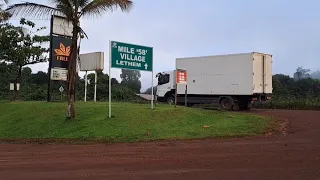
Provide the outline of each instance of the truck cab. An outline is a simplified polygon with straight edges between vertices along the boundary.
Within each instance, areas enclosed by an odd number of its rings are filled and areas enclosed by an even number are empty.
[[[156,75],[156,76],[158,80],[156,95],[157,96],[157,100],[161,102],[167,102],[168,104],[172,104],[174,103],[175,83],[175,71],[167,71],[165,72],[161,72]]]

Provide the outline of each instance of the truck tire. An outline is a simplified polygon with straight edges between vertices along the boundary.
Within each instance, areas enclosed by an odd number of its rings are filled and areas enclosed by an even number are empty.
[[[172,96],[168,96],[166,99],[166,103],[170,105],[174,105],[175,103],[175,98]]]
[[[232,101],[228,98],[223,98],[220,102],[220,107],[222,110],[229,111],[232,109]]]

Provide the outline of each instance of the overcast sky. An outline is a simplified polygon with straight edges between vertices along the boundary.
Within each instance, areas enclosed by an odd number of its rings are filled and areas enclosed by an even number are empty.
[[[299,1],[295,0],[211,0],[163,0],[159,1],[149,0],[134,0],[134,6],[131,12],[125,13],[118,10],[113,13],[108,13],[104,16],[95,20],[88,19],[81,21],[81,25],[88,35],[90,39],[82,40],[81,53],[105,51],[105,58],[109,57],[108,46],[109,40],[119,41],[150,46],[154,47],[154,73],[174,69],[175,58],[180,57],[224,54],[228,53],[259,52],[274,54],[273,74],[280,73],[292,75],[298,66],[303,66],[312,70],[320,70],[320,45],[320,9],[320,1],[316,0]],[[151,73],[142,73],[142,91],[151,86]],[[48,64],[44,63],[31,66],[33,71],[47,71]],[[39,25],[44,25],[49,28],[49,20],[42,21],[34,20]],[[112,69],[112,76],[119,79],[120,70]],[[46,3],[46,0],[31,0],[29,2]],[[105,72],[108,72],[108,59],[106,59]],[[19,0],[11,0],[12,3],[23,2]],[[81,78],[85,73],[80,73]]]

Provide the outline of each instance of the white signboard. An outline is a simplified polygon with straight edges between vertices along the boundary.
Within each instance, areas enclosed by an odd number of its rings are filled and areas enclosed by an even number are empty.
[[[95,53],[91,53],[81,54],[79,55],[80,61],[80,71],[88,71],[103,70],[104,68],[104,53],[102,52],[93,52]]]
[[[10,83],[10,90],[13,91],[14,89],[14,83]],[[15,84],[18,85],[16,87],[19,92],[20,88],[20,83]]]
[[[68,71],[67,69],[57,68],[52,68],[51,71],[51,80],[56,80],[67,81],[67,75]]]
[[[71,22],[66,20],[65,17],[55,16],[53,16],[53,22],[52,33],[58,35],[68,36],[72,37],[73,26]]]
[[[10,83],[10,89],[11,91],[14,90],[14,83]]]

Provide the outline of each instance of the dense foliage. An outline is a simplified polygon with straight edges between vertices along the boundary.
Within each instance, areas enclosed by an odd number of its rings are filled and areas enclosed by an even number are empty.
[[[15,80],[14,89],[14,94],[13,98],[15,99],[17,92],[17,83],[20,84],[21,82],[22,69],[24,66],[48,61],[45,55],[49,50],[43,46],[44,43],[49,42],[50,39],[49,36],[41,36],[34,34],[46,28],[45,27],[35,28],[35,23],[34,23],[23,18],[20,21],[20,26],[14,26],[8,23],[4,24],[1,24],[0,29],[0,62],[10,63],[13,69],[17,71]]]
[[[320,80],[316,79],[309,78],[295,79],[283,74],[277,74],[273,76],[273,90],[272,101],[265,103],[255,103],[255,107],[262,108],[269,108],[290,109],[320,109]]]
[[[32,70],[28,67],[22,68],[21,88],[20,86],[21,93],[20,100],[29,101],[45,101],[47,97],[47,91],[48,73],[40,71],[36,73],[32,73]],[[15,80],[17,71],[16,71],[14,65],[3,62],[0,65],[0,100],[11,100],[13,97],[13,93],[9,87],[10,83]],[[118,101],[141,101],[141,99],[136,96],[135,92],[131,89],[127,87],[122,85],[114,78],[112,78],[112,96],[113,100]],[[97,101],[107,101],[108,99],[109,76],[101,71],[97,71]],[[60,81],[53,81],[51,90],[52,94],[52,101],[67,101],[66,89],[67,89],[66,82]],[[84,100],[84,89],[85,83],[84,79],[77,76],[76,81],[76,100]],[[88,81],[90,82],[88,85],[87,100],[92,102],[94,95],[94,73],[90,73],[92,74],[88,74]],[[62,85],[64,91],[61,95],[59,89]]]
[[[121,79],[121,84],[131,89],[136,93],[140,93],[141,85],[141,84],[140,80],[139,80],[141,76],[140,71],[126,69],[122,69],[121,72],[120,76],[122,80]]]

